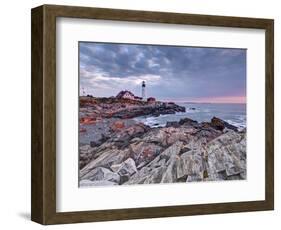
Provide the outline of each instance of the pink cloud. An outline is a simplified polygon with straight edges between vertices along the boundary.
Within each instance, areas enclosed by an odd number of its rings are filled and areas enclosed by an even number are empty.
[[[244,96],[226,96],[224,97],[211,97],[201,98],[190,100],[190,102],[205,103],[246,103],[246,97]]]

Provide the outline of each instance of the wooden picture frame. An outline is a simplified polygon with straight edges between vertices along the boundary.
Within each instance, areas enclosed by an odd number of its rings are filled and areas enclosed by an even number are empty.
[[[224,213],[253,211],[274,210],[274,77],[273,73],[274,65],[274,20],[266,19],[231,17],[187,14],[123,10],[96,8],[66,6],[44,5],[32,9],[32,121],[32,188],[31,220],[43,224],[58,224],[82,222],[118,220],[148,218]],[[266,102],[266,122],[265,179],[265,200],[259,201],[206,204],[173,206],[104,210],[98,211],[56,212],[56,21],[56,17],[66,17],[92,19],[115,20],[138,22],[179,24],[245,28],[265,29],[266,38],[265,50]]]

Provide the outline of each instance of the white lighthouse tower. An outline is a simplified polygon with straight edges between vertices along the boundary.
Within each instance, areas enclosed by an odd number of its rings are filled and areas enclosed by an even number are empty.
[[[142,100],[145,101],[146,99],[146,88],[145,90],[146,84],[145,86],[145,81],[142,81]]]

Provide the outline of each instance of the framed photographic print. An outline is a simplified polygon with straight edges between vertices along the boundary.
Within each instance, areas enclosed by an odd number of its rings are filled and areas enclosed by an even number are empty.
[[[31,219],[42,224],[51,224],[147,218],[251,211],[274,210],[274,96],[273,68],[274,52],[273,19],[264,19],[139,11],[48,5],[32,8],[32,211]]]

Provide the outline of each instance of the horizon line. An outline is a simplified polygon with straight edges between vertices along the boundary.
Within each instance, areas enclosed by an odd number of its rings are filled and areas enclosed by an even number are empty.
[[[219,102],[209,101],[210,102],[206,101],[199,102],[187,101],[178,101],[175,100],[171,102],[181,103],[185,103],[196,104],[248,104],[245,102],[226,102],[228,101],[223,102]],[[165,101],[163,102],[167,102],[169,101]]]
[[[204,103],[223,104],[245,104],[247,103],[246,96],[218,96],[216,97],[208,97],[198,98],[186,99],[182,98],[176,99],[167,98],[163,98],[163,100],[168,101],[176,101],[179,103]]]

